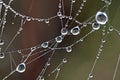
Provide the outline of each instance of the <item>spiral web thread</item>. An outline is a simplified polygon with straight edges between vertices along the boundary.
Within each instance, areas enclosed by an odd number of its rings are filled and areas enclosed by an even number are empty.
[[[68,16],[65,14],[64,5],[64,0],[59,0],[58,9],[58,11],[55,16],[54,16],[47,18],[37,18],[25,15],[22,14],[14,10],[11,6],[11,3],[15,0],[10,0],[8,4],[1,0],[0,3],[1,6],[5,8],[5,10],[0,22],[0,31],[1,29],[0,38],[1,42],[0,49],[0,54],[7,55],[9,55],[10,58],[11,72],[5,76],[2,80],[9,80],[9,77],[13,75],[14,75],[15,71],[16,72],[18,71],[16,69],[18,66],[19,64],[23,63],[27,66],[37,60],[48,54],[50,54],[50,55],[43,68],[36,79],[37,80],[46,80],[44,76],[46,74],[48,74],[48,76],[52,76],[50,75],[56,72],[56,76],[55,76],[54,80],[58,80],[57,79],[60,73],[61,68],[63,64],[67,63],[68,58],[70,54],[66,54],[61,61],[57,67],[50,73],[46,73],[46,71],[51,65],[50,66],[53,57],[57,49],[58,50],[66,50],[68,53],[72,51],[72,46],[73,48],[76,44],[81,43],[90,35],[96,31],[92,28],[90,32],[89,32],[81,38],[76,41],[70,45],[68,46],[58,47],[59,44],[63,42],[64,38],[69,35],[73,36],[79,34],[73,34],[69,28],[72,24],[72,23],[76,23],[78,27],[79,29],[80,27],[80,31],[84,28],[88,27],[88,25],[92,25],[96,20],[95,19],[95,14],[88,18],[86,21],[82,22],[81,22],[76,19],[80,14],[82,11],[88,0],[83,0],[80,6],[75,15],[76,16],[72,16],[73,10],[73,6],[74,6],[76,2],[75,0],[71,0],[70,7],[70,12]],[[60,19],[61,27],[61,31],[62,29],[69,30],[65,33],[62,33],[56,37],[48,41],[46,41],[41,44],[36,45],[28,48],[16,50],[14,51],[7,51],[9,47],[13,44],[14,40],[19,36],[24,29],[24,27],[25,23],[30,21],[45,22],[45,24],[49,24],[51,20],[55,20],[53,19],[58,18]],[[87,76],[86,80],[89,80],[94,77],[95,74],[93,74],[95,68],[97,64],[99,59],[100,59],[103,49],[104,45],[105,45],[107,36],[112,32],[114,31],[119,35],[120,35],[120,31],[112,26],[109,21],[110,21],[109,14],[109,6],[111,6],[112,1],[110,0],[103,0],[104,6],[97,11],[103,11],[107,13],[108,15],[109,20],[105,25],[101,25],[102,31],[102,37],[100,45],[94,61],[90,71],[88,74],[88,78]],[[6,19],[8,14],[8,10],[10,10],[14,15],[14,19],[17,17],[21,18],[21,21],[20,26],[18,30],[9,43],[5,49],[6,50],[2,50],[2,46],[3,46],[5,40],[3,40],[3,36],[6,25],[7,20]],[[116,64],[116,65],[112,80],[115,80],[118,69],[120,58],[120,53]],[[16,63],[13,57],[13,56],[15,53],[19,53],[21,57],[21,61],[17,65]],[[27,61],[29,58],[38,54],[40,54],[41,52],[41,55],[29,61]],[[63,24],[63,20],[66,19],[67,19],[66,24]],[[27,54],[22,53],[25,51],[29,51],[29,53]],[[40,50],[38,49],[43,49],[38,52],[35,52],[36,50]],[[16,68],[13,68],[14,65]],[[26,71],[27,69],[27,67],[26,66]],[[11,23],[14,24],[14,23],[15,22]],[[108,1],[109,3],[106,2]],[[70,21],[70,25],[69,23]]]

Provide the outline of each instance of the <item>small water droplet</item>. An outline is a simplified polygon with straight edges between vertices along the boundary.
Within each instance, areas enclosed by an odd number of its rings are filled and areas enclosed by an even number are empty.
[[[2,52],[0,52],[0,59],[1,59],[5,58],[5,54]]]
[[[16,51],[19,53],[22,53],[22,51],[20,50]]]
[[[72,3],[75,3],[76,1],[77,0],[72,0]]]
[[[61,36],[59,36],[55,38],[55,40],[57,43],[61,43],[63,39],[63,37]]]
[[[41,45],[42,48],[47,48],[48,46],[48,42],[43,42]]]
[[[4,41],[0,39],[0,46],[4,45]]]
[[[79,26],[77,26],[71,29],[71,33],[74,35],[78,35],[80,33],[80,29]]]
[[[45,19],[45,23],[48,24],[49,23],[49,19]]]
[[[32,47],[31,50],[31,51],[35,51],[36,49],[36,47]]]
[[[59,12],[57,12],[57,16],[62,16],[62,14],[59,10]]]
[[[14,24],[14,22],[11,23]]]
[[[47,66],[50,66],[50,62],[47,62]]]
[[[109,5],[111,4],[112,0],[104,0],[105,3]]]
[[[67,35],[68,34],[68,30],[66,28],[62,28],[61,31],[62,36],[63,35]]]
[[[31,18],[29,17],[26,18],[27,21],[31,21]]]
[[[100,29],[100,24],[99,24],[96,22],[95,21],[92,25],[93,30],[97,30]]]
[[[63,60],[63,63],[67,63],[67,59],[65,57]]]
[[[57,71],[60,71],[60,68],[57,68]]]
[[[113,27],[111,25],[109,28],[109,31],[113,31]]]
[[[89,74],[89,78],[93,78],[94,77],[93,74]]]
[[[102,42],[105,43],[107,41],[104,39],[102,39]]]
[[[25,63],[21,63],[17,66],[16,71],[20,73],[21,73],[25,72],[26,68],[26,67]]]
[[[66,48],[67,53],[68,52],[72,52],[72,48],[73,47],[69,46],[67,47]]]

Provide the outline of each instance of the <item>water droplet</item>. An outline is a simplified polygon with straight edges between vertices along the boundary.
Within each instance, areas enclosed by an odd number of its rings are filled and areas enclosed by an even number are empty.
[[[14,24],[14,22],[11,23]]]
[[[1,59],[5,58],[5,54],[2,52],[0,52],[0,59]]]
[[[29,17],[26,18],[27,21],[31,21],[31,18]]]
[[[95,31],[96,30],[100,29],[100,24],[99,24],[96,22],[95,21],[92,25],[92,27]]]
[[[40,76],[38,76],[37,80],[45,80],[44,77]]]
[[[105,3],[109,5],[111,4],[112,0],[104,0]]]
[[[31,50],[31,51],[35,51],[36,49],[36,47],[32,47]]]
[[[16,51],[19,53],[22,53],[22,51],[20,50]]]
[[[89,78],[93,78],[93,74],[89,74]]]
[[[47,66],[50,66],[50,62],[47,62]]]
[[[66,28],[62,28],[61,31],[62,36],[63,35],[67,35],[68,34],[68,30]]]
[[[42,48],[47,48],[48,46],[48,42],[43,42],[41,45]]]
[[[60,71],[60,68],[57,68],[57,71]]]
[[[95,18],[97,22],[97,23],[102,25],[106,24],[107,20],[108,22],[108,17],[106,13],[104,12],[98,11]]]
[[[80,29],[79,26],[77,26],[71,29],[71,33],[74,35],[78,35],[80,33]]]
[[[45,80],[43,77],[39,80]]]
[[[69,16],[69,20],[72,20],[73,19],[72,16]]]
[[[73,51],[72,50],[72,48],[73,47],[70,46],[66,47],[66,51],[69,52]]]
[[[21,63],[17,66],[16,71],[20,73],[21,73],[25,72],[26,68],[26,67],[25,63]]]
[[[63,37],[61,36],[59,36],[55,38],[55,40],[57,43],[61,43],[63,39]]]
[[[104,39],[102,39],[102,42],[105,43],[107,41]]]
[[[113,31],[113,27],[111,25],[109,28],[109,31]]]
[[[65,57],[63,60],[63,63],[67,63],[67,59]]]
[[[4,41],[0,39],[0,46],[4,45]]]
[[[86,27],[87,26],[87,22],[83,22],[83,26]]]
[[[59,12],[57,12],[57,16],[62,16],[62,14],[59,10]]]
[[[49,23],[49,19],[45,19],[45,23],[48,24]]]
[[[72,0],[72,3],[75,3],[76,1],[77,0]]]

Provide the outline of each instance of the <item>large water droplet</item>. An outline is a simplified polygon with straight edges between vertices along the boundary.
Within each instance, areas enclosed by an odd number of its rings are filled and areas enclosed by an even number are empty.
[[[108,17],[106,13],[104,12],[98,11],[95,18],[97,22],[97,23],[102,25],[106,24],[107,20],[108,22]]]
[[[79,26],[77,26],[71,29],[71,33],[74,35],[78,35],[80,33],[80,29]]]
[[[21,63],[17,66],[16,71],[20,73],[21,73],[25,72],[26,68],[26,67],[25,63]]]

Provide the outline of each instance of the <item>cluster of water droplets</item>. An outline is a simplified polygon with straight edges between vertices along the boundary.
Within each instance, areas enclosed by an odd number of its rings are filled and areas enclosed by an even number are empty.
[[[62,43],[64,38],[65,37],[70,34],[71,35],[75,36],[80,35],[82,28],[87,27],[87,26],[89,23],[89,21],[84,22],[80,22],[75,19],[80,14],[87,0],[83,0],[78,11],[75,15],[75,18],[70,14],[70,16],[67,16],[63,14],[61,10],[63,6],[62,5],[62,0],[59,1],[61,1],[58,6],[59,10],[56,14],[55,16],[48,18],[45,19],[41,18],[36,18],[24,15],[21,14],[17,12],[12,8],[11,7],[11,6],[6,4],[1,1],[0,0],[0,4],[5,5],[3,6],[8,6],[6,7],[6,11],[5,15],[7,15],[7,12],[9,8],[15,15],[16,17],[16,15],[20,17],[22,17],[22,19],[24,19],[29,22],[33,20],[34,22],[34,20],[40,22],[44,21],[44,23],[49,24],[51,19],[53,19],[57,17],[58,17],[62,20],[64,18],[68,19],[69,21],[72,20],[79,25],[72,27],[74,28],[68,29],[69,25],[67,24],[63,25],[66,27],[62,27],[61,30],[61,35],[57,36],[53,39],[51,40],[54,42],[58,44]],[[94,16],[93,23],[91,19],[90,24],[92,23],[92,30],[99,30],[101,27],[102,26],[106,25],[109,19],[108,20],[108,16],[106,12],[104,11],[98,11]],[[33,47],[29,48],[31,52],[27,55],[24,56],[28,56],[27,57],[24,62],[18,64],[16,68],[16,70],[18,73],[22,73],[26,71],[26,63],[25,63],[27,59],[31,56],[32,52],[33,52],[38,48],[36,47]],[[72,52],[72,47],[76,44],[80,42],[83,42],[84,38],[85,38],[90,34],[94,31],[89,32],[88,34],[81,38],[77,41],[71,45],[65,46],[67,47],[61,47],[57,49],[62,49],[67,50],[65,51],[69,53]],[[44,49],[48,49],[48,48],[52,50],[54,52],[57,47],[53,46],[55,47],[50,47],[51,45],[50,46],[50,41],[46,41],[42,43],[41,43],[39,48],[42,47]],[[3,59],[5,56],[4,52],[2,52],[1,47],[2,46],[4,45],[4,39],[3,41],[0,37],[0,59]],[[100,46],[99,51],[96,57],[96,59],[99,59],[101,52],[102,52],[103,44],[104,43],[107,41],[103,38],[101,41],[102,43]],[[46,63],[45,68],[47,65],[47,67],[51,65],[50,61],[52,57],[49,57],[49,59]],[[112,4],[111,3],[111,0],[101,0],[103,1],[108,5]],[[45,78],[43,76],[39,75],[37,79],[38,80],[44,80]],[[22,24],[17,33],[17,34],[21,34],[19,33],[23,30],[22,26],[23,26]],[[62,61],[62,63],[67,63],[67,58],[63,58]],[[92,78],[93,78],[93,74],[90,73],[88,77],[88,80]],[[77,1],[75,0],[71,0],[71,3],[73,7],[73,4]],[[61,68],[59,67],[62,65],[58,66],[55,70],[57,70],[59,72]],[[109,29],[109,31],[113,31],[113,26],[110,26]],[[6,20],[3,20],[3,28],[6,22]],[[17,52],[21,54],[22,54],[22,50],[18,50]],[[30,64],[32,62],[31,60]],[[14,24],[13,22],[12,24]],[[12,0],[11,1],[12,3]]]

